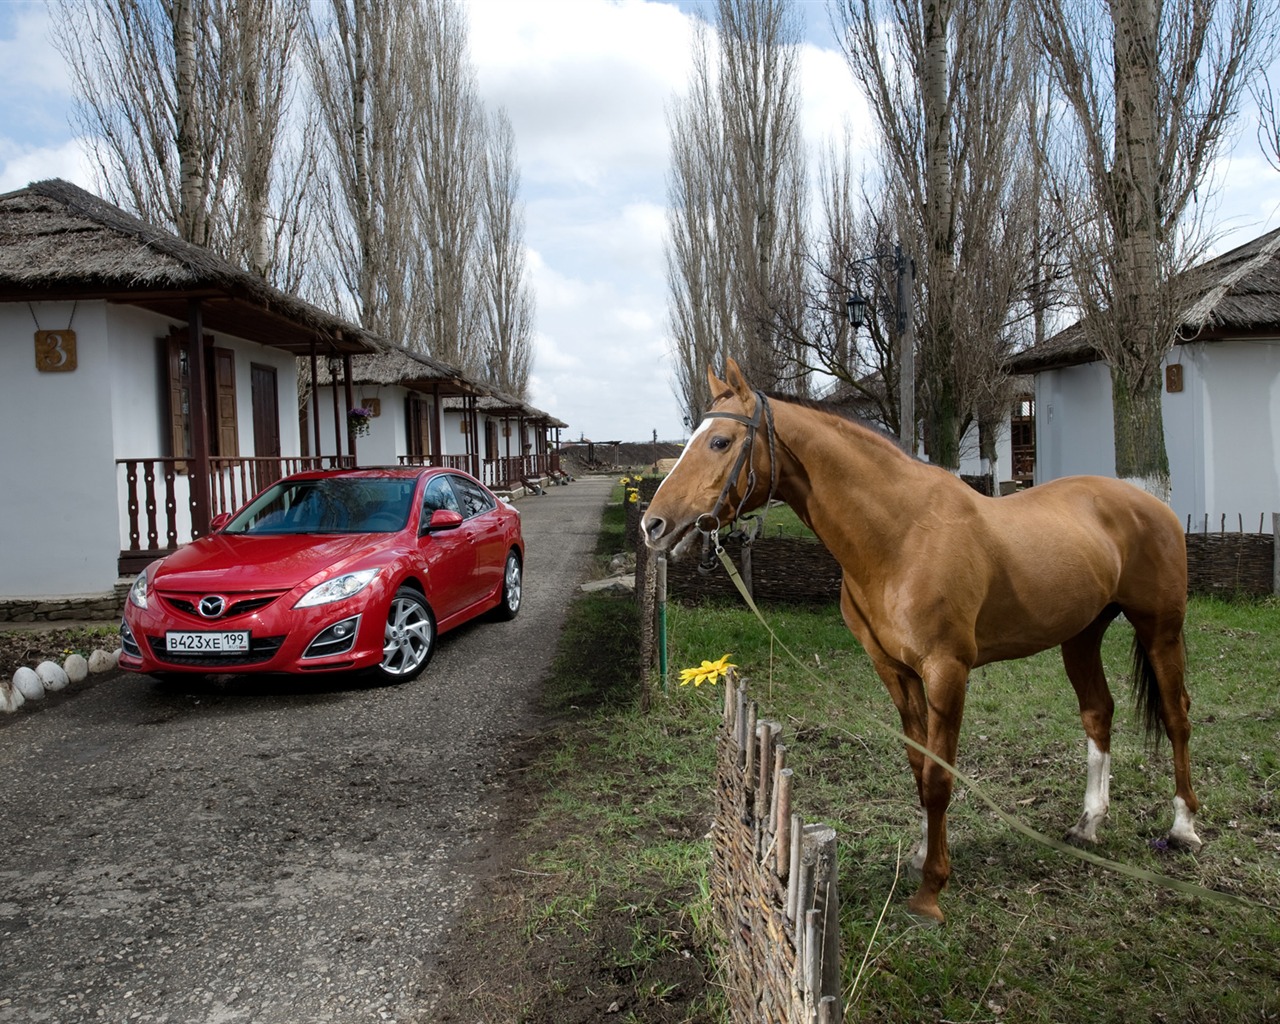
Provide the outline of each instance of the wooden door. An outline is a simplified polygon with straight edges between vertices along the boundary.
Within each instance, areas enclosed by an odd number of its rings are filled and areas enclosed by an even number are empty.
[[[280,478],[281,470],[278,460],[281,454],[277,375],[275,367],[251,363],[251,392],[255,463],[255,490],[260,490]]]

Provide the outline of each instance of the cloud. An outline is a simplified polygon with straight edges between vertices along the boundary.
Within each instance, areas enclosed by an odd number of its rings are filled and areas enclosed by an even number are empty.
[[[78,139],[71,139],[52,147],[26,147],[5,138],[0,138],[0,194],[22,188],[32,182],[52,178],[61,178],[91,189],[95,173],[88,159],[85,145]]]

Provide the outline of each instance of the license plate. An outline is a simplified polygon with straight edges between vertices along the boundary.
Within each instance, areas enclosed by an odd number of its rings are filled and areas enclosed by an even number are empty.
[[[179,632],[171,631],[166,633],[166,650],[171,653],[212,654],[228,654],[248,652],[250,648],[250,632],[246,630],[236,631],[206,632]]]

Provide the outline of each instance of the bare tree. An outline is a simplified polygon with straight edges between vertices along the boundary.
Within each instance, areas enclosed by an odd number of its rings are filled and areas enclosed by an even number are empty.
[[[695,39],[694,62],[688,95],[674,105],[668,116],[672,153],[668,185],[669,205],[669,238],[666,248],[670,327],[672,333],[677,389],[688,424],[698,423],[710,402],[706,374],[707,365],[722,367],[734,332],[729,290],[732,265],[724,226],[727,222],[724,149],[707,27],[699,23]]]
[[[332,0],[327,8],[311,7],[305,33],[307,63],[321,131],[318,141],[323,150],[319,195],[321,230],[328,256],[327,300],[367,328],[398,342],[405,339],[409,328],[412,252],[411,198],[415,180],[414,154],[411,145],[415,112],[412,72],[414,58],[413,9],[361,0]]]
[[[95,142],[92,152],[106,197],[189,241],[208,246],[233,261],[270,277],[278,263],[272,244],[297,235],[285,218],[298,210],[293,194],[272,186],[305,178],[305,173],[279,174],[279,141],[284,130],[291,79],[290,61],[302,0],[220,0],[201,4],[191,0],[56,0],[53,33],[76,82],[78,124]],[[265,225],[273,218],[280,227],[272,232]]]
[[[688,96],[674,107],[668,121],[672,150],[670,233],[667,256],[676,380],[689,421],[698,420],[707,402],[705,372],[708,363],[720,366],[729,354],[739,361],[753,381],[764,388],[807,389],[806,369],[787,326],[798,321],[803,311],[805,276],[805,170],[798,117],[797,26],[790,0],[718,0],[715,46],[706,32],[699,36]]]
[[[777,322],[795,322],[803,309],[805,233],[805,163],[799,122],[798,23],[790,0],[719,0],[717,9],[720,47],[719,92],[723,123],[725,187],[729,203],[725,230],[732,260],[729,286],[736,326],[739,363],[758,386],[769,388],[786,382],[793,390],[807,391],[803,368],[788,332],[777,330]]]
[[[509,119],[502,110],[489,117],[485,161],[483,223],[481,250],[481,300],[484,316],[484,350],[482,361],[489,379],[506,393],[526,399],[533,352],[533,295],[526,277],[523,208],[519,198],[520,174],[516,156],[515,139]]]
[[[1203,207],[1195,202],[1210,165],[1227,138],[1259,39],[1274,32],[1274,12],[1263,0],[1170,0],[1112,0],[1108,5],[1070,0],[1033,0],[1038,35],[1069,116],[1056,132],[1055,195],[1086,212],[1081,218],[1066,217],[1073,275],[1082,331],[1111,367],[1116,473],[1168,501],[1170,490],[1169,466],[1163,431],[1160,366],[1175,340],[1186,296],[1180,294],[1179,274],[1202,254],[1204,235]]]
[[[895,211],[893,233],[915,258],[918,409],[923,413],[925,447],[932,461],[953,469],[959,465],[961,439],[969,422],[991,425],[1003,411],[1001,356],[1009,344],[1028,249],[1027,172],[1021,117],[1030,65],[1018,5],[1010,0],[969,8],[958,18],[950,0],[843,0],[837,17],[847,63],[866,94],[879,129],[886,168],[885,197],[877,206]]]
[[[424,333],[411,339],[437,358],[473,372],[481,373],[478,235],[483,203],[484,130],[482,109],[476,93],[475,75],[467,50],[465,14],[455,0],[420,0],[412,65],[417,71],[411,145],[416,157],[416,186],[412,191],[415,236],[413,241],[415,293],[413,305],[415,324],[425,328]]]

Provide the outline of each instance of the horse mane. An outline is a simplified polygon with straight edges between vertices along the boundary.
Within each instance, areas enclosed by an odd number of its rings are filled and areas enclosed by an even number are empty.
[[[830,415],[865,431],[890,445],[901,454],[916,461],[921,461],[907,452],[902,447],[899,439],[880,425],[855,413],[847,406],[829,401],[810,399],[779,392],[765,392],[765,396],[768,400],[786,403]]]

